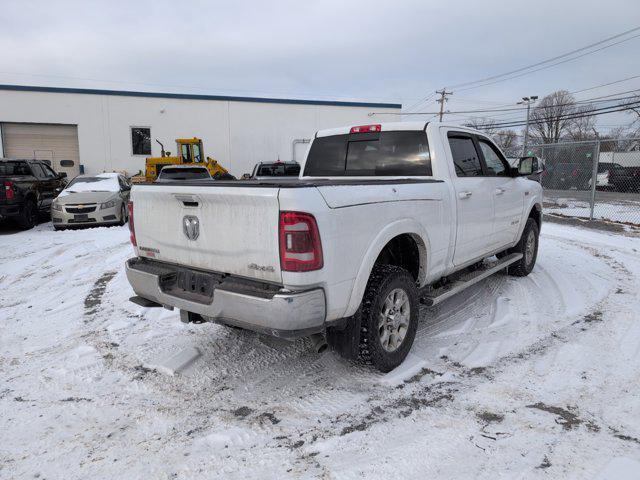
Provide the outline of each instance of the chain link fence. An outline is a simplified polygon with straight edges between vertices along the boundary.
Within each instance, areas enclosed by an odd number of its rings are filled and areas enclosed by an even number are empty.
[[[603,220],[640,226],[640,139],[601,140],[538,145],[527,148],[527,154],[533,154],[542,159],[545,165],[545,171],[540,177],[544,192],[544,213],[595,220]]]

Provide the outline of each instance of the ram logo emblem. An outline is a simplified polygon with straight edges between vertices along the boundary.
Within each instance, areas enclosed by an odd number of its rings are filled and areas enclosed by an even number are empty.
[[[199,236],[199,219],[195,216],[188,215],[183,217],[183,231],[186,237],[190,240],[196,240]]]

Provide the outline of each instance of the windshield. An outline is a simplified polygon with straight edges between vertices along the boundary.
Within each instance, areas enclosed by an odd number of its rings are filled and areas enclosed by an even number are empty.
[[[0,162],[0,175],[9,176],[32,175],[31,171],[29,167],[26,162]]]
[[[271,176],[298,176],[300,172],[300,164],[293,164],[275,163],[273,164],[263,164],[259,166],[257,171],[256,176],[260,177]]]
[[[377,133],[360,133],[320,137],[314,140],[309,151],[304,176],[432,176],[429,148],[425,131],[419,131],[390,131]]]
[[[120,188],[117,176],[104,176],[98,175],[96,176],[81,176],[74,178],[62,193],[97,192],[118,192]]]
[[[203,168],[170,168],[164,167],[160,174],[160,179],[165,180],[179,180],[202,179],[207,179],[211,178],[211,177],[207,169]]]

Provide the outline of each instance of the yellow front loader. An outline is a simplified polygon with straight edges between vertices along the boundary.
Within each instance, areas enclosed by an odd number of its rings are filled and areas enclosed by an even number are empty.
[[[157,140],[161,147],[161,157],[150,157],[146,158],[145,174],[143,179],[142,176],[134,177],[132,180],[144,181],[151,182],[155,181],[162,168],[168,165],[172,165],[197,164],[206,166],[213,178],[230,178],[230,173],[214,159],[210,157],[204,157],[202,140],[198,138],[195,137],[191,138],[186,138],[176,139],[177,156],[171,156],[171,152],[166,152],[162,143]]]

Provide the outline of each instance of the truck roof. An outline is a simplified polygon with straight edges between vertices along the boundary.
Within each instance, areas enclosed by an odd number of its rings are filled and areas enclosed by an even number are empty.
[[[354,124],[335,128],[319,130],[316,135],[316,137],[320,137],[349,134],[352,128],[354,127],[375,125],[380,127],[380,131],[396,131],[419,130],[425,130],[428,124],[433,124],[437,126],[454,127],[469,131],[477,131],[472,128],[448,122],[418,121],[380,122],[373,120],[368,124]]]

